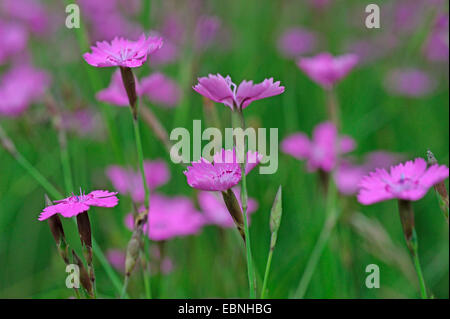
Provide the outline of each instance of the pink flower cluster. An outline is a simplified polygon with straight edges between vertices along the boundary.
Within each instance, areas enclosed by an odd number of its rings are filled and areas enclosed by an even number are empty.
[[[133,200],[140,203],[144,202],[145,194],[144,187],[140,173],[129,168],[125,168],[115,165],[107,167],[106,174],[117,191],[122,194],[130,194]],[[170,178],[170,172],[165,162],[161,160],[156,160],[154,161],[144,161],[144,169],[146,180],[151,191],[167,183]]]
[[[281,144],[281,150],[285,153],[290,155],[300,160],[307,160],[307,167],[309,171],[313,171],[320,169],[326,172],[329,172],[334,169],[340,156],[352,151],[355,147],[355,142],[350,136],[339,136],[336,127],[330,122],[324,122],[315,127],[311,141],[304,133],[296,133],[289,136],[284,139]]]
[[[28,65],[21,65],[17,66],[14,66],[5,73],[0,79],[0,115],[13,116],[17,116],[23,113],[32,103],[36,102],[42,98],[50,82],[49,76],[43,71],[34,68]]]
[[[189,198],[183,196],[169,197],[159,194],[152,194],[149,215],[150,230],[148,230],[148,224],[144,225],[144,232],[148,235],[151,240],[158,241],[167,240],[176,237],[191,235],[198,233],[204,225],[204,218],[202,214],[196,210]],[[132,214],[126,215],[125,224],[130,230],[134,229],[134,220]]]

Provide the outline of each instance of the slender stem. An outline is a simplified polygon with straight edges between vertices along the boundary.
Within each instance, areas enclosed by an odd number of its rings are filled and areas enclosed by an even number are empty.
[[[272,258],[274,249],[274,247],[271,243],[268,256],[263,283],[261,294],[261,299],[264,299],[266,296],[267,291],[267,287],[268,279],[270,271]],[[277,234],[276,233],[272,233],[272,238],[271,242],[273,242],[274,240],[274,236],[276,239]]]
[[[143,162],[143,155],[141,139],[139,128],[139,121],[137,118],[133,118],[134,131],[135,133],[136,146],[138,157],[139,166],[143,183],[145,194],[145,206],[148,211],[150,211],[150,194],[145,174]],[[149,300],[151,297],[151,287],[150,270],[148,266],[144,271],[144,282],[145,286],[146,296]],[[143,255],[144,257],[144,263],[147,263],[149,261],[147,248],[149,248],[149,236],[144,231],[144,245],[146,248]],[[147,221],[147,228],[149,233],[150,220],[150,215],[148,212]]]
[[[247,190],[246,175],[245,170],[247,162],[247,144],[244,136],[244,160],[241,166],[241,198],[242,208],[244,220],[244,226],[245,242],[246,252],[247,266],[249,286],[249,292],[250,298],[256,298],[256,280],[252,257],[251,246],[250,234],[249,230],[247,212],[247,207],[248,195]],[[242,130],[245,130],[245,120],[243,115],[242,110],[237,110],[238,113]]]
[[[413,235],[411,240],[412,244],[411,247],[413,248],[410,250],[413,260],[414,264],[417,274],[419,283],[421,298],[424,299],[428,299],[428,297],[425,282],[423,275],[422,269],[420,263],[418,252],[418,245],[416,232],[414,227],[413,229]]]
[[[326,245],[334,227],[339,216],[339,212],[336,207],[336,200],[337,192],[336,187],[330,178],[328,187],[327,198],[326,219],[318,239],[309,259],[306,267],[301,279],[298,287],[295,294],[296,298],[300,299],[304,298],[304,296],[307,290],[312,277],[316,268],[321,255]]]
[[[127,291],[129,280],[129,276],[126,275],[124,279],[124,281],[121,291],[120,299],[124,299],[127,295],[126,291]]]

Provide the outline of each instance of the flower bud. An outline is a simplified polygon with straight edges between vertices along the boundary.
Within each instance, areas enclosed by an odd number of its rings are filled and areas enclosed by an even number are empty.
[[[136,87],[134,75],[131,68],[127,67],[120,67],[121,74],[123,83],[127,94],[130,106],[132,110],[134,120],[135,119],[137,119],[137,105],[136,107],[137,98]]]
[[[65,264],[69,264],[68,253],[68,246],[66,241],[64,232],[62,224],[59,217],[56,213],[55,215],[51,216],[47,221],[56,244],[59,253],[63,260],[64,260]],[[45,196],[46,206],[51,206],[53,204],[46,194]]]
[[[240,234],[244,241],[245,243],[244,221],[243,213],[242,212],[238,201],[234,193],[231,189],[226,190],[228,191],[223,191],[222,194],[224,201],[229,212]]]
[[[91,297],[95,296],[94,295],[93,287],[88,273],[82,261],[75,252],[76,251],[72,250],[72,254],[74,263],[78,265],[79,269],[80,281],[83,287],[89,295]]]

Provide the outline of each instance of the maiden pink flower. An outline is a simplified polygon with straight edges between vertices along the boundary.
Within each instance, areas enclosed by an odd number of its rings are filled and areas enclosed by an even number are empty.
[[[273,78],[266,79],[262,82],[257,84],[253,84],[253,81],[243,81],[237,86],[232,81],[230,76],[224,77],[219,74],[215,75],[209,74],[210,76],[198,78],[198,84],[193,87],[194,90],[200,94],[216,102],[225,104],[234,110],[235,107],[244,109],[253,101],[273,96],[278,95],[284,92],[284,87],[280,85],[279,81],[273,83]]]
[[[447,62],[449,59],[449,17],[448,13],[442,15],[438,17],[435,25],[433,30],[430,35],[424,48],[426,57],[431,61],[438,62]]]
[[[143,202],[145,198],[145,192],[142,180],[141,174],[131,169],[121,167],[116,165],[112,165],[107,168],[106,173],[117,191],[122,194],[130,194],[134,201],[139,202]],[[152,190],[167,183],[170,178],[170,172],[165,162],[161,160],[156,160],[154,161],[144,161],[144,170],[147,183],[150,190]]]
[[[386,90],[395,95],[398,95],[410,97],[421,97],[426,95],[430,93],[433,89],[435,85],[434,81],[430,78],[428,74],[420,70],[411,68],[407,68],[405,69],[395,69],[388,73],[386,78],[385,83]]]
[[[414,161],[410,161],[391,167],[389,173],[384,169],[377,169],[373,172],[363,178],[360,183],[360,190],[357,198],[359,202],[365,205],[369,205],[378,202],[396,198],[397,199],[412,201],[418,200],[425,196],[430,187],[448,178],[449,174],[449,169],[444,165],[435,164],[427,168],[427,164],[425,160],[417,157]]]
[[[211,224],[215,224],[227,228],[231,228],[236,227],[234,222],[225,204],[222,196],[218,193],[202,191],[198,193],[198,202],[201,209],[205,216],[206,223]],[[250,214],[254,212],[258,209],[258,205],[257,201],[252,198],[248,198],[248,202],[247,213]],[[242,205],[240,199],[240,192],[239,188],[231,190],[234,192],[242,211]],[[248,216],[248,220],[250,223],[250,215],[246,215]]]
[[[172,107],[176,106],[179,100],[180,96],[180,90],[177,84],[172,80],[161,73],[157,72],[150,75],[151,76],[146,77],[141,80],[141,88],[139,94],[144,95],[153,103],[162,105],[168,107]]]
[[[326,172],[333,170],[340,155],[350,152],[355,148],[355,142],[350,136],[339,136],[336,127],[330,122],[325,122],[316,126],[314,130],[312,140],[311,140],[303,133],[296,133],[287,137],[282,141],[281,148],[283,152],[292,156],[300,160],[307,160],[307,167],[309,171],[313,171],[320,169]]]
[[[285,30],[278,41],[278,49],[282,55],[288,58],[296,58],[304,54],[310,53],[316,46],[317,42],[316,35],[309,31],[305,30],[301,28],[294,27]]]
[[[110,43],[105,41],[96,43],[96,46],[91,47],[93,53],[85,53],[83,56],[87,63],[96,67],[111,67],[115,66],[132,68],[139,67],[146,62],[148,55],[161,48],[163,42],[160,37],[146,37],[143,33],[140,38],[136,42],[119,37],[114,38]]]
[[[179,196],[170,198],[159,194],[151,194],[151,204],[149,213],[150,231],[148,231],[147,223],[144,227],[144,232],[148,235],[151,240],[158,241],[166,240],[174,237],[190,235],[198,233],[204,225],[204,216],[196,210],[189,198],[183,196]],[[130,230],[134,229],[134,222],[132,214],[126,215],[125,224]]]
[[[187,178],[187,183],[194,188],[207,191],[224,191],[238,184],[242,178],[240,164],[237,158],[235,149],[231,150],[222,150],[215,154],[212,163],[203,158],[198,161],[191,164],[184,173]],[[261,161],[261,156],[256,152],[248,151],[247,156],[245,174],[247,174]]]
[[[4,13],[7,17],[16,19],[24,22],[31,31],[38,34],[42,34],[46,32],[49,26],[49,17],[47,12],[41,1],[35,0],[0,0],[0,14]]]
[[[42,98],[50,82],[49,77],[45,72],[34,68],[28,65],[21,65],[19,66],[14,66],[5,73],[0,79],[0,115],[13,116],[17,116],[21,114],[33,103]]]
[[[43,210],[38,219],[40,221],[45,220],[56,214],[59,214],[67,218],[73,217],[88,210],[89,210],[90,206],[105,207],[115,207],[118,203],[118,199],[116,196],[117,192],[111,192],[103,190],[96,190],[89,193],[90,194],[85,194],[80,191],[80,195],[73,195],[67,198],[58,201],[54,201],[55,205],[48,206]]]
[[[21,25],[12,23],[8,23],[0,20],[0,65],[4,63],[9,58],[25,50],[27,44],[28,38],[28,34],[26,30]]]
[[[330,89],[353,69],[358,62],[358,56],[354,54],[348,54],[334,57],[329,53],[321,53],[313,57],[308,58],[304,57],[300,58],[297,63],[298,67],[310,77],[315,82],[325,89]]]

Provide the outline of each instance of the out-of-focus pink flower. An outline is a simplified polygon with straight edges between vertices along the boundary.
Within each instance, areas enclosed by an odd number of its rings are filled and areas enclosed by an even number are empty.
[[[330,89],[353,69],[358,62],[358,56],[354,54],[347,54],[334,57],[329,53],[321,53],[313,57],[308,58],[304,57],[300,58],[297,63],[298,67],[310,77],[315,82],[325,89]]]
[[[67,111],[62,113],[62,125],[65,129],[65,130],[74,132],[81,136],[85,136],[89,135],[92,138],[92,134],[99,133],[103,127],[102,126],[102,122],[98,119],[98,115],[87,108],[83,108],[72,111]]]
[[[384,84],[387,91],[394,95],[398,95],[410,97],[420,97],[424,96],[428,94],[433,90],[435,86],[434,81],[430,78],[428,74],[418,69],[407,68],[405,69],[395,69],[388,73]]]
[[[123,251],[116,249],[111,249],[106,252],[106,257],[110,264],[116,269],[122,273],[126,272],[125,271],[125,265],[126,255]]]
[[[200,94],[216,102],[225,104],[226,105],[233,109],[235,106],[244,109],[253,101],[273,96],[278,95],[284,92],[284,87],[280,85],[279,81],[273,83],[273,78],[266,79],[262,82],[257,84],[253,84],[253,81],[243,81],[237,86],[232,81],[230,76],[224,77],[219,74],[215,75],[209,74],[209,76],[198,78],[198,84],[193,87],[194,90]]]
[[[129,100],[125,88],[123,84],[121,73],[118,68],[113,74],[110,84],[108,87],[98,92],[96,96],[97,100],[108,103],[112,105],[124,107],[129,107]],[[140,94],[140,85],[136,78],[135,79],[136,90],[138,97]]]
[[[382,151],[370,152],[365,157],[365,161],[361,164],[355,164],[349,161],[342,161],[339,166],[334,175],[334,179],[339,192],[346,195],[353,195],[357,193],[359,189],[359,184],[362,178],[370,172],[378,168],[387,168],[399,162],[401,158],[401,155]]]
[[[283,32],[278,41],[278,49],[282,55],[288,58],[296,58],[304,54],[311,53],[315,48],[317,43],[317,39],[316,35],[312,32],[305,30],[301,28],[294,27],[288,29]]]
[[[116,196],[117,192],[111,192],[103,190],[95,190],[88,194],[80,193],[80,195],[73,195],[67,198],[61,200],[55,201],[56,205],[48,206],[43,210],[38,219],[40,221],[45,220],[58,213],[64,217],[68,218],[72,217],[89,210],[90,206],[105,207],[115,207],[118,203],[118,199]]]
[[[205,215],[206,223],[220,225],[218,226],[229,228],[235,227],[235,224],[226,206],[222,197],[219,193],[202,191],[198,193],[198,202],[202,211]],[[258,209],[258,205],[257,201],[252,198],[249,198],[248,201],[247,213],[250,214],[254,212]],[[238,187],[232,190],[234,192],[242,211],[242,205],[240,199],[240,191]],[[250,215],[247,215],[249,223],[250,221]]]
[[[87,63],[96,67],[111,67],[113,66],[128,67],[132,68],[141,66],[147,59],[148,55],[161,48],[163,43],[161,38],[155,37],[147,37],[143,34],[137,41],[133,41],[117,37],[112,40],[111,43],[105,41],[96,43],[96,46],[91,47],[93,53],[85,53],[83,56]]]
[[[6,62],[7,59],[21,52],[26,49],[28,38],[28,34],[25,28],[18,24],[12,23],[8,23],[0,20],[0,65]]]
[[[204,224],[204,216],[196,210],[189,198],[180,196],[170,198],[159,194],[152,194],[149,215],[150,230],[148,231],[148,224],[144,225],[144,232],[149,235],[150,240],[158,241],[170,239],[174,237],[191,235],[199,232]],[[130,229],[134,229],[134,222],[132,214],[128,214],[125,220],[126,226]]]
[[[424,197],[430,187],[448,178],[449,174],[449,169],[444,165],[435,164],[427,168],[427,164],[425,160],[421,158],[417,158],[413,161],[409,161],[403,164],[391,167],[389,173],[384,169],[377,169],[366,176],[360,181],[360,190],[358,196],[358,201],[365,205],[369,205],[378,202],[396,198],[404,200],[415,201]]]
[[[7,17],[16,19],[24,22],[31,31],[38,34],[42,34],[46,32],[48,28],[49,24],[49,19],[48,14],[45,8],[40,1],[34,0],[2,0],[0,3],[0,13],[4,13]]]
[[[391,10],[393,11],[393,30],[398,33],[402,33],[406,35],[414,32],[420,25],[423,20],[424,15],[423,13],[426,7],[430,5],[430,1],[416,0],[405,0],[401,1],[395,1],[394,6]]]
[[[179,55],[179,49],[176,44],[175,45],[172,41],[164,39],[164,45],[158,50],[152,54],[152,58],[149,62],[151,66],[158,66],[167,64],[176,61]]]
[[[448,13],[440,16],[437,20],[433,30],[430,35],[427,41],[425,48],[425,55],[430,61],[441,62],[448,62],[449,58],[449,17]]]
[[[394,35],[390,34],[383,34],[370,38],[366,38],[346,43],[346,51],[350,53],[356,54],[358,57],[358,63],[361,64],[372,62],[388,55],[398,44],[398,39]]]
[[[212,163],[203,158],[198,161],[191,164],[184,173],[187,178],[187,183],[194,188],[206,191],[224,191],[238,184],[241,179],[241,170],[235,149],[231,150],[225,150],[223,149],[214,155],[214,158]],[[247,165],[245,171],[246,175],[260,162],[261,156],[256,152],[248,151],[246,161]]]
[[[144,95],[153,103],[162,105],[168,107],[172,107],[176,106],[179,100],[180,95],[180,91],[178,85],[172,80],[161,73],[157,72],[150,75],[151,76],[146,77],[141,80],[141,85],[140,94]]]
[[[42,97],[50,82],[49,77],[45,72],[34,68],[28,65],[22,65],[18,66],[14,66],[4,74],[0,80],[0,114],[8,116],[17,116],[23,113],[32,103],[37,101]]]
[[[145,198],[145,191],[140,173],[128,168],[124,168],[116,165],[112,165],[107,168],[106,173],[108,177],[117,191],[122,194],[130,194],[135,202],[143,202]],[[153,161],[144,161],[144,172],[149,189],[152,190],[167,183],[170,178],[170,172],[165,162],[161,160],[157,160]]]
[[[218,17],[212,16],[201,16],[198,21],[196,26],[195,33],[195,44],[197,49],[205,48],[211,44],[214,40],[220,27],[221,23]]]
[[[320,169],[326,172],[333,170],[340,155],[350,152],[355,148],[355,142],[350,136],[339,136],[336,127],[330,122],[325,122],[316,126],[314,130],[312,140],[309,139],[305,133],[296,133],[289,136],[284,139],[281,144],[281,150],[285,153],[290,155],[300,160],[307,160],[307,167],[309,171],[313,171]]]

